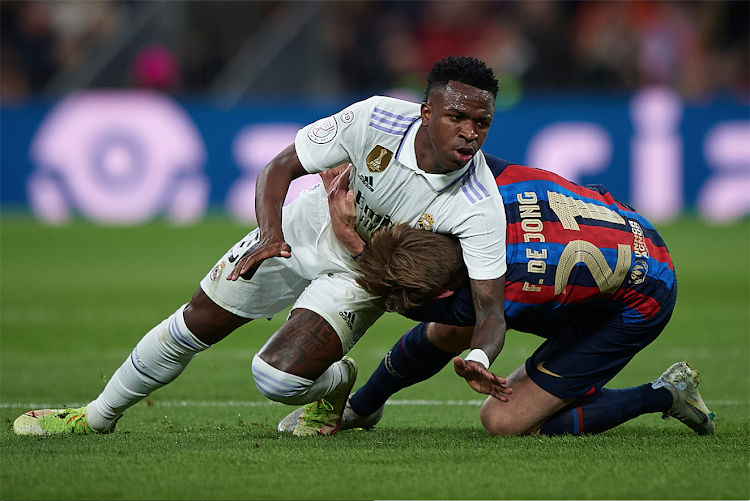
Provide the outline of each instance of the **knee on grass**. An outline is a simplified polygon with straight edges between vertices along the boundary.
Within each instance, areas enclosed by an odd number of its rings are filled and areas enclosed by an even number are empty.
[[[493,398],[490,396],[482,407],[480,414],[481,421],[487,432],[492,436],[519,436],[533,434],[539,427],[535,424],[531,425],[518,419],[513,412],[509,412],[501,407],[503,404],[498,401],[492,403]]]

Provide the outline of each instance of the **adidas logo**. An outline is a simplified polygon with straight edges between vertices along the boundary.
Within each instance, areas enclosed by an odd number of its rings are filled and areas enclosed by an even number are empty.
[[[374,180],[373,176],[367,176],[360,174],[358,177],[359,179],[369,191],[373,192],[374,190]]]
[[[355,313],[351,312],[346,312],[340,311],[339,314],[344,320],[350,329],[352,329],[355,318]]]

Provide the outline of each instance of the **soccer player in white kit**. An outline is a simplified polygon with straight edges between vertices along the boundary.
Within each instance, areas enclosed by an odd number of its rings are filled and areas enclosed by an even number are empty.
[[[366,244],[378,228],[404,223],[427,230],[457,235],[469,273],[477,320],[469,354],[464,360],[468,380],[477,379],[506,382],[487,370],[504,343],[505,224],[498,224],[498,214],[504,214],[503,203],[481,149],[493,118],[497,84],[491,69],[472,57],[450,57],[435,63],[428,76],[425,101],[421,105],[387,97],[375,96],[302,128],[293,143],[268,164],[257,179],[256,210],[259,227],[233,246],[204,278],[191,301],[145,335],[96,400],[80,409],[30,411],[17,419],[14,428],[20,434],[109,432],[126,409],[176,378],[194,357],[251,319],[270,318],[293,303],[287,322],[268,340],[251,364],[257,387],[267,398],[292,405],[308,404],[295,429],[297,435],[337,433],[345,402],[357,376],[356,364],[345,354],[385,311],[384,301],[357,286],[355,259],[331,231],[326,189],[319,184],[282,209],[290,182],[299,176],[322,172],[348,162],[353,165],[348,182],[356,197],[357,214],[356,229]]]

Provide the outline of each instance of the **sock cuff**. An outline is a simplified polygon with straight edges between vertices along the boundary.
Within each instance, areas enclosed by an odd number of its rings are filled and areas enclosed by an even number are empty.
[[[210,345],[204,343],[200,340],[190,331],[185,322],[183,313],[187,304],[184,304],[169,318],[168,331],[171,338],[176,342],[196,352],[204,351],[206,349],[210,347]]]

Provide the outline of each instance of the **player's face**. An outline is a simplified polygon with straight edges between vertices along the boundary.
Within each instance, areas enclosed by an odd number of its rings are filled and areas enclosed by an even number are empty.
[[[418,133],[416,147],[418,165],[424,171],[434,173],[446,173],[458,170],[468,163],[485,141],[494,115],[495,101],[491,93],[466,84],[451,81],[443,88],[437,88],[430,92],[426,103],[422,104],[422,126]]]

